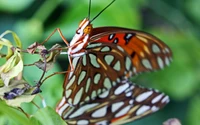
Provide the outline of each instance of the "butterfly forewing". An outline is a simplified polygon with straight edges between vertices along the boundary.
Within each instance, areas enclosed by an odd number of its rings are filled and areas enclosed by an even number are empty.
[[[87,54],[84,55],[80,57],[76,57],[72,59],[73,66],[75,67],[74,71],[69,74],[67,74],[65,81],[64,87],[65,89],[64,94],[67,99],[68,103],[72,105],[76,105],[95,98],[96,96],[109,89],[113,87],[119,82],[121,78],[127,78],[131,76],[133,68],[131,63],[131,59],[124,50],[124,49],[119,46],[114,44],[106,43],[95,42],[87,46],[86,51],[87,49]]]
[[[105,91],[97,96],[96,99],[83,104],[79,104],[75,107],[71,107],[69,106],[64,110],[61,108],[60,112],[58,111],[65,121],[69,124],[95,124],[99,125],[116,124],[122,124],[128,122],[133,121],[154,112],[158,110],[164,106],[169,102],[169,97],[164,94],[156,90],[144,88],[133,84],[127,80],[121,80],[116,86],[111,88],[111,89]],[[65,102],[65,106],[67,105]]]
[[[123,28],[113,27],[102,27],[98,28],[94,28],[91,35],[91,38],[90,38],[92,42],[100,42],[98,41],[109,43],[116,44],[120,46],[127,52],[130,57],[131,55],[133,66],[135,67],[134,70],[134,74],[137,74],[141,72],[145,72],[152,71],[160,69],[162,69],[166,66],[169,65],[172,59],[172,53],[169,47],[164,43],[160,40],[154,36],[147,33],[135,30]]]

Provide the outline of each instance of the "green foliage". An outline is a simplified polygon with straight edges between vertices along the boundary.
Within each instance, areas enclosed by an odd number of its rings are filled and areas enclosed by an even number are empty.
[[[179,118],[183,124],[194,125],[200,124],[198,116],[200,115],[198,107],[200,102],[198,97],[200,84],[200,59],[200,49],[199,32],[200,34],[199,23],[200,19],[199,14],[199,0],[181,1],[177,0],[173,1],[161,0],[151,0],[153,1],[145,0],[115,0],[117,1],[93,22],[93,27],[104,26],[119,26],[142,30],[153,34],[164,41],[173,50],[173,61],[171,66],[160,72],[143,74],[133,80],[138,84],[142,84],[149,87],[156,88],[170,95],[172,102],[162,110],[148,117],[135,122],[135,125],[143,124],[154,125],[159,125],[169,118],[174,117]],[[19,36],[21,40],[23,48],[27,48],[31,44],[37,41],[43,42],[55,28],[60,28],[67,39],[70,40],[75,32],[79,21],[88,15],[88,0],[70,0],[68,1],[64,0],[46,1],[48,2],[20,0],[16,2],[12,0],[7,0],[7,2],[2,2],[6,0],[0,0],[0,9],[1,13],[0,32],[1,33],[8,29],[15,31]],[[53,110],[49,107],[38,110],[37,108],[29,104],[22,104],[23,109],[34,116],[29,119],[19,111],[9,107],[4,104],[0,103],[0,124],[4,125],[5,124],[19,124],[23,125],[28,123],[37,125],[50,124],[64,124],[63,122]],[[42,95],[45,99],[48,106],[55,107],[56,104],[61,97],[62,92],[63,76],[61,75],[57,75],[45,81],[42,87]],[[34,80],[38,80],[42,73],[42,71],[32,66],[33,67],[25,67],[24,72],[26,80],[34,85]],[[93,17],[108,4],[108,0],[98,1],[92,0],[91,17]],[[60,63],[55,64],[53,70],[48,71],[48,74],[58,71],[62,71],[66,70],[68,64],[66,55],[60,57]],[[24,64],[29,64],[38,61],[38,56],[23,54]],[[58,42],[62,42],[57,32],[52,37],[46,44],[50,46]],[[36,97],[35,101],[41,107],[41,99]],[[186,109],[181,109],[185,111],[183,114],[179,108],[181,106],[186,105]]]

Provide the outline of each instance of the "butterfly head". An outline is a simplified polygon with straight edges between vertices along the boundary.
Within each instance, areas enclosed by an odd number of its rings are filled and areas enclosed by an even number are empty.
[[[70,41],[70,45],[74,45],[75,43],[79,42],[83,41],[81,42],[86,43],[88,41],[89,37],[90,33],[91,35],[92,29],[92,24],[91,24],[89,19],[87,18],[86,18],[82,20],[79,25],[76,31],[76,33],[73,38],[71,42]]]
[[[90,34],[92,30],[92,24],[91,24],[89,19],[87,18],[86,18],[82,20],[79,25],[78,29],[76,30],[76,34],[79,34],[84,36]]]

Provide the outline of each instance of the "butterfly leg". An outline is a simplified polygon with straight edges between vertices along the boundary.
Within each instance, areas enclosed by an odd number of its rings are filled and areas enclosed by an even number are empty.
[[[69,43],[64,36],[61,31],[60,28],[56,28],[43,42],[40,44],[43,44],[49,40],[54,34],[57,30],[59,34],[62,39],[67,45],[69,48]]]

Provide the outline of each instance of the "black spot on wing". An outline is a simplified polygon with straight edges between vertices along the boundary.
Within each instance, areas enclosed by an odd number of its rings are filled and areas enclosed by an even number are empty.
[[[113,42],[113,43],[117,44],[119,40],[118,38],[115,38]]]
[[[128,44],[128,42],[137,34],[135,33],[126,33],[124,37],[124,40],[127,42],[124,44]]]
[[[131,54],[131,56],[133,59],[136,54],[136,52],[134,50]]]
[[[115,36],[115,34],[111,34],[108,36],[108,40],[112,40]]]

